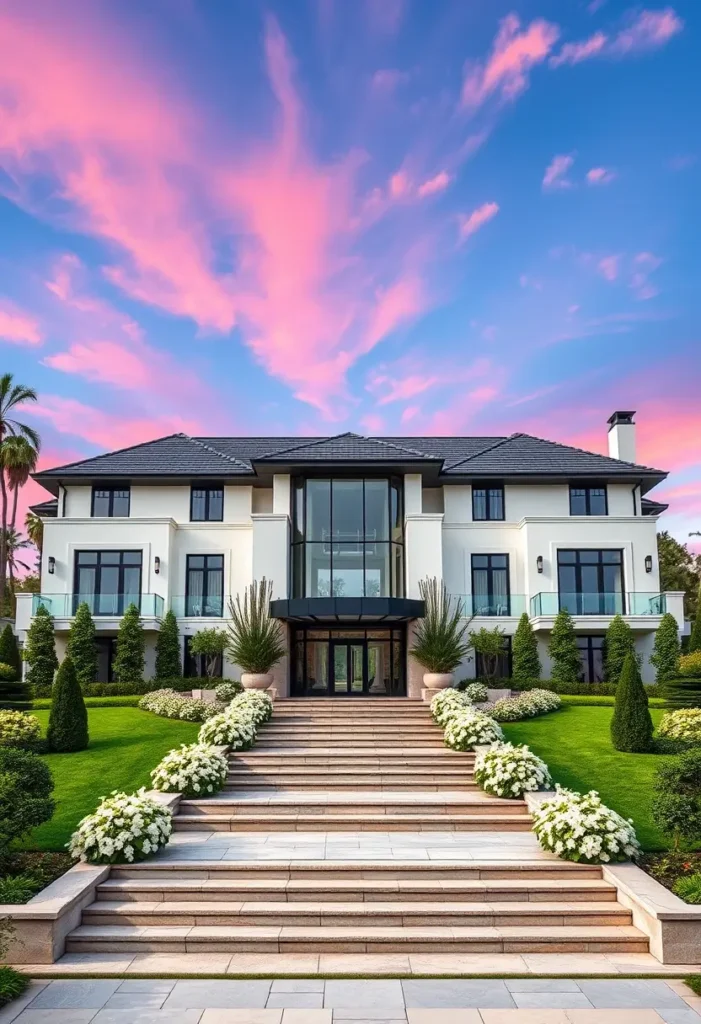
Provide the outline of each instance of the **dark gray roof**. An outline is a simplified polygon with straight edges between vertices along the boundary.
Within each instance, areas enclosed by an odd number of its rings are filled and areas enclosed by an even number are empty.
[[[641,510],[643,515],[652,516],[656,516],[662,514],[669,508],[669,504],[660,502],[644,497],[641,500]]]
[[[520,433],[505,437],[366,437],[351,432],[329,437],[193,437],[177,434],[38,473],[34,478],[47,484],[71,478],[98,479],[102,478],[177,477],[244,477],[259,476],[280,466],[332,464],[423,464],[435,478],[557,476],[644,478],[647,490],[666,476],[664,472]]]
[[[58,499],[55,498],[30,506],[29,510],[38,516],[46,518],[57,517],[58,505]]]

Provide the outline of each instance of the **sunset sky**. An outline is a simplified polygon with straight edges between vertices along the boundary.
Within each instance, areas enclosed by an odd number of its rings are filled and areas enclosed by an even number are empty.
[[[684,541],[701,520],[701,2],[638,5],[616,0],[213,0],[0,0],[0,339],[4,369],[38,390],[41,401],[25,416],[44,436],[44,467],[178,431],[196,434],[452,434],[527,432],[605,452],[607,418],[614,409],[638,410],[638,461],[670,471],[669,481],[653,493],[673,505],[662,523]]]

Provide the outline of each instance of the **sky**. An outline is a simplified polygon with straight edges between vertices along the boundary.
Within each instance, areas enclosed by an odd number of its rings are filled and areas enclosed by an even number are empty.
[[[56,465],[179,431],[191,434],[506,434],[521,431],[606,453],[606,419],[615,409],[637,409],[638,461],[671,473],[653,495],[672,504],[661,524],[683,540],[701,527],[701,187],[701,4],[696,0],[640,5],[612,0],[146,0],[0,0],[0,343],[4,370],[38,391],[40,401],[24,417],[43,434],[42,466]],[[47,496],[32,482],[24,500]]]

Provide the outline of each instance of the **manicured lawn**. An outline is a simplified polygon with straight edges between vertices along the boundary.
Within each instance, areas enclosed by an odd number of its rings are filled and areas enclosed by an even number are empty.
[[[131,792],[150,783],[150,772],[172,747],[196,740],[199,724],[166,719],[134,708],[89,708],[90,745],[86,751],[70,754],[51,754],[44,757],[54,776],[57,808],[53,818],[33,832],[25,846],[32,849],[60,850],[68,840],[79,820],[94,809],[100,798],[115,789]],[[49,711],[36,711],[36,715],[45,730],[49,717]]]
[[[503,725],[506,738],[513,743],[527,743],[533,751],[545,760],[555,781],[578,791],[598,790],[604,802],[626,818],[632,818],[641,844],[647,850],[664,849],[665,842],[651,820],[652,784],[656,769],[666,758],[659,755],[619,753],[612,747],[609,731],[613,708],[593,706],[564,706],[560,711],[534,719]],[[656,726],[663,711],[652,708],[650,713]]]

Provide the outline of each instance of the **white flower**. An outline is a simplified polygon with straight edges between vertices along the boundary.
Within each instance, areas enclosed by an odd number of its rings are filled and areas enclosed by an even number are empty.
[[[658,729],[659,735],[672,739],[690,741],[695,742],[701,740],[701,708],[685,708],[675,711],[664,713]]]
[[[170,751],[151,774],[153,788],[165,792],[179,792],[186,796],[192,796],[202,791],[201,781],[211,784],[211,792],[218,791],[224,784],[228,771],[228,759],[209,744],[196,743],[182,746]]]
[[[534,689],[529,691],[524,691],[516,696],[499,700],[493,706],[489,713],[499,722],[512,722],[561,709],[562,701],[559,695],[543,689]]]
[[[525,792],[550,787],[552,783],[547,765],[526,746],[515,746],[510,743],[495,743],[489,750],[478,754],[475,760],[474,776],[479,785],[487,792],[501,797],[507,790],[510,796],[519,797]]]
[[[543,848],[573,861],[605,862],[635,858],[640,850],[633,826],[614,811],[604,805],[596,792],[581,794],[557,787],[556,794],[550,799],[542,803],[533,813],[533,828]]]
[[[450,687],[439,691],[433,696],[430,705],[431,714],[435,722],[440,726],[445,727],[453,714],[472,707],[472,702],[469,696],[465,693]]]
[[[503,733],[498,724],[490,717],[470,707],[466,707],[452,716],[445,727],[444,738],[446,744],[456,750],[466,750],[471,749],[476,745],[492,743],[503,739]]]
[[[86,817],[80,822],[68,845],[72,855],[97,863],[114,863],[124,860],[131,862],[139,856],[154,852],[167,843],[172,827],[172,812],[147,796],[143,789],[136,794],[113,793],[109,798],[103,798],[93,814]],[[136,841],[145,830],[151,838],[142,840],[140,846]]]

